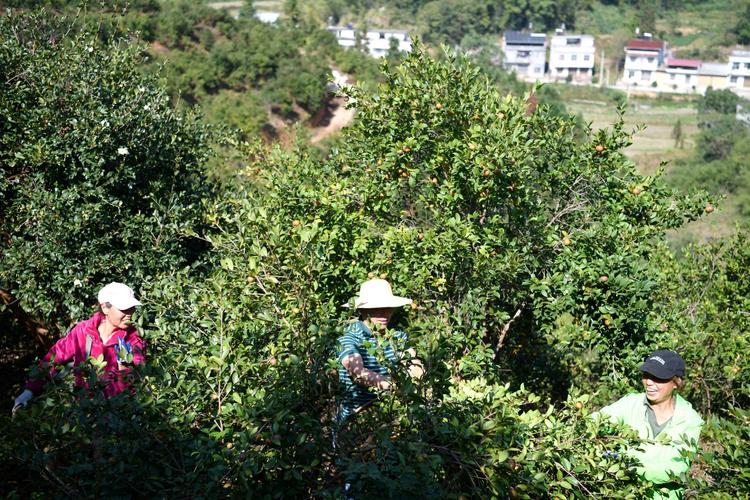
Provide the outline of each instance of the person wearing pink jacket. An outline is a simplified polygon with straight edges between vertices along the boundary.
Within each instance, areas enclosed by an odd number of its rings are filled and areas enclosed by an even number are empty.
[[[55,343],[40,363],[40,367],[44,368],[52,362],[56,365],[69,365],[73,367],[76,379],[76,385],[83,387],[87,386],[83,371],[74,369],[91,357],[97,358],[101,355],[105,363],[104,374],[101,379],[104,384],[103,395],[108,398],[123,391],[131,386],[129,379],[130,365],[136,365],[145,363],[145,343],[130,322],[136,307],[141,305],[131,288],[124,284],[113,282],[103,287],[98,294],[100,310],[90,318],[75,325],[66,336]],[[46,376],[28,381],[23,392],[14,400],[13,414],[30,400],[41,393],[48,380]],[[48,370],[51,376],[57,375],[59,371],[52,367]]]

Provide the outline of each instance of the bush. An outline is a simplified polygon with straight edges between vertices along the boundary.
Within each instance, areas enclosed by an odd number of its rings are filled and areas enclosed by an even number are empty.
[[[201,200],[211,192],[201,170],[208,153],[209,130],[192,115],[174,112],[164,91],[139,71],[142,63],[138,46],[127,47],[117,43],[102,46],[90,35],[65,34],[66,22],[52,22],[42,15],[13,15],[0,18],[3,43],[0,58],[7,79],[0,105],[0,163],[4,173],[0,185],[0,231],[3,235],[0,257],[0,288],[19,300],[27,312],[60,330],[85,316],[99,286],[114,279],[125,281],[142,290],[159,272],[191,263],[202,247],[185,234],[201,222]]]

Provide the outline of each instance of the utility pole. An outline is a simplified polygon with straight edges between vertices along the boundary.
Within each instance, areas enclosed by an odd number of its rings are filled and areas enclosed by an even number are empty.
[[[604,50],[602,47],[601,51],[600,60],[600,87],[604,87],[605,85],[604,79],[605,77],[605,65]]]

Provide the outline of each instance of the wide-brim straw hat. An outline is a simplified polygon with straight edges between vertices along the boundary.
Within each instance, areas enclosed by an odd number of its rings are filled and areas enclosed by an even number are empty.
[[[393,295],[391,286],[386,280],[380,279],[372,279],[362,283],[360,288],[359,295],[353,299],[355,309],[395,308],[404,306],[412,303],[412,299]],[[342,305],[345,307],[350,307],[350,303]]]

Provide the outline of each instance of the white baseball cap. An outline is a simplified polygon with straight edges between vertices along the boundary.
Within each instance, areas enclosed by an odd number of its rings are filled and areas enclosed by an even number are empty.
[[[141,302],[136,299],[134,292],[130,287],[122,283],[113,282],[104,286],[98,293],[98,304],[108,303],[120,310],[126,310],[136,306],[140,306]]]
[[[396,308],[404,306],[412,303],[412,299],[393,295],[391,286],[386,280],[380,279],[372,279],[361,284],[359,295],[354,298],[354,308],[361,309]],[[348,304],[343,305],[348,307]]]

